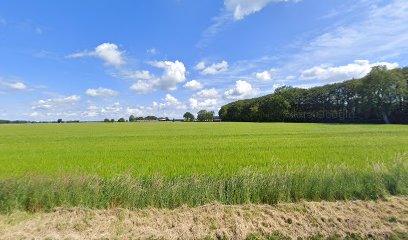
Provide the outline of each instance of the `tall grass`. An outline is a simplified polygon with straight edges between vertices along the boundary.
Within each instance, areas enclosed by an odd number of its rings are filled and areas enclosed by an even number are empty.
[[[167,208],[173,208],[183,205],[195,206],[213,202],[218,202],[226,204],[242,204],[246,203],[273,204],[280,202],[293,202],[301,200],[310,200],[314,201],[327,200],[370,199],[376,199],[391,195],[408,195],[408,166],[406,157],[400,157],[391,165],[375,164],[361,172],[343,165],[333,165],[323,168],[292,169],[283,167],[273,172],[267,174],[257,172],[245,171],[235,176],[216,177],[203,175],[171,177],[155,176],[143,178],[135,178],[131,176],[102,177],[94,176],[40,177],[36,176],[4,179],[0,183],[0,211],[7,212],[15,210],[40,211],[49,210],[56,207],[75,207],[80,206],[92,208],[105,208],[120,207],[132,209],[148,207]]]

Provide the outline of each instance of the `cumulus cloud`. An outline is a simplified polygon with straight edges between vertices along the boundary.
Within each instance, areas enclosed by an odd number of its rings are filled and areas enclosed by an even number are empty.
[[[203,109],[207,109],[212,110],[217,109],[219,103],[217,99],[205,99],[204,101],[194,98],[190,98],[189,101],[189,105],[191,109],[199,110]]]
[[[273,75],[276,71],[275,69],[271,69],[271,70],[255,73],[255,76],[257,80],[262,81],[267,81],[272,79]]]
[[[177,89],[177,84],[184,82],[186,79],[186,69],[183,63],[177,60],[175,62],[167,61],[158,61],[150,62],[150,65],[157,68],[163,69],[163,72],[161,76],[156,76],[151,74],[147,71],[138,71],[134,73],[133,79],[140,79],[134,84],[129,88],[139,93],[146,93],[154,90],[159,89],[167,91],[173,91]]]
[[[224,3],[226,10],[232,14],[235,21],[241,20],[245,17],[261,10],[269,4],[272,3],[284,2],[288,2],[291,0],[225,0]]]
[[[186,69],[183,63],[177,60],[175,62],[167,61],[159,61],[151,62],[151,65],[157,68],[160,68],[164,70],[163,74],[162,75],[158,80],[157,84],[161,89],[166,90],[175,90],[178,83],[183,83],[186,79]]]
[[[102,114],[107,115],[121,113],[123,109],[123,108],[119,102],[116,102],[108,106],[104,107],[101,108],[100,111]]]
[[[305,70],[301,73],[300,80],[323,80],[333,82],[352,79],[353,78],[360,78],[366,76],[370,72],[372,67],[381,65],[385,65],[389,69],[393,69],[399,67],[398,63],[380,62],[375,63],[371,63],[367,60],[355,60],[354,62],[346,65],[340,66],[326,66],[324,65],[320,66],[316,66],[312,68]]]
[[[237,80],[239,81],[236,81],[235,87],[228,90],[224,92],[224,98],[230,100],[237,100],[246,98],[253,97],[257,94],[257,89],[254,89],[251,84],[246,81],[242,80]]]
[[[166,94],[165,98],[164,98],[162,103],[152,102],[154,103],[150,106],[145,108],[147,110],[159,112],[165,110],[177,110],[186,109],[186,106],[180,101],[175,97],[170,94]]]
[[[38,101],[33,104],[32,109],[37,110],[35,109],[43,110],[47,110],[63,106],[69,105],[73,105],[78,102],[80,101],[81,97],[77,95],[70,95],[72,96],[53,98],[47,99]]]
[[[111,89],[99,87],[100,88],[94,89],[87,89],[86,93],[88,96],[95,97],[101,97],[105,98],[117,96],[118,94],[118,92]]]
[[[214,88],[210,88],[212,89],[204,89],[200,91],[195,94],[194,95],[195,98],[202,98],[206,99],[215,98],[219,97],[219,91]]]
[[[224,61],[217,63],[215,63],[209,66],[207,66],[206,67],[205,62],[202,66],[200,62],[196,67],[196,69],[198,69],[197,67],[202,68],[202,70],[200,73],[203,75],[214,75],[222,73],[227,71],[229,66],[227,61],[224,60]]]
[[[203,88],[203,86],[199,81],[195,80],[192,80],[188,82],[183,86],[186,88],[192,90],[199,90]]]
[[[181,102],[176,98],[170,94],[166,94],[166,96],[164,100],[165,100],[165,105],[168,106],[180,106],[181,104]]]
[[[153,84],[148,82],[149,81],[138,80],[135,84],[131,85],[130,89],[136,92],[136,93],[143,94],[147,93],[153,90]]]
[[[128,115],[141,116],[143,115],[143,111],[141,109],[137,108],[129,108],[129,106],[126,110],[126,112]]]
[[[119,66],[125,64],[124,56],[123,55],[123,51],[120,51],[118,46],[116,44],[110,43],[103,43],[95,48],[93,51],[86,51],[74,53],[67,56],[69,58],[93,57],[95,57],[99,58],[105,62],[105,64],[115,66]]]

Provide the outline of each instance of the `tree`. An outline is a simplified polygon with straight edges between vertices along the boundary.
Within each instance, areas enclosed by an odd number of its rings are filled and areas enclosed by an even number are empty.
[[[58,123],[62,123],[62,119],[58,119],[57,121]]]
[[[106,118],[105,117],[104,122],[110,122],[110,120]]]
[[[284,121],[288,112],[290,106],[288,102],[282,96],[278,95],[271,95],[270,97],[263,99],[260,103],[259,110],[259,114],[260,114],[259,118],[264,121]]]
[[[381,115],[385,123],[388,124],[390,123],[389,119],[394,103],[400,102],[406,90],[406,84],[407,84],[402,75],[394,71],[387,71],[386,66],[375,66],[367,76],[362,80],[362,84],[363,88],[361,89],[365,97],[364,100],[364,105],[366,109],[374,112]]]
[[[153,120],[155,120],[159,119],[155,116],[148,116],[143,119],[151,121]]]
[[[113,119],[110,120],[111,122],[115,122],[115,120]]]
[[[212,111],[200,110],[197,114],[197,120],[202,122],[205,121],[213,121],[214,117],[214,112]]]
[[[124,118],[120,118],[119,117],[118,122],[125,122],[125,119]]]
[[[193,114],[189,112],[186,112],[183,116],[184,120],[187,121],[194,121],[195,118]]]
[[[276,89],[274,93],[257,98],[236,101],[222,106],[219,111],[219,115],[223,121],[279,121],[302,122],[326,122],[369,123],[389,122],[396,123],[408,123],[408,68],[388,70],[384,67],[375,67],[366,77],[359,79],[354,79],[338,83],[331,84],[305,89],[285,86]]]
[[[137,119],[133,116],[135,115],[130,115],[129,118],[129,122],[135,122],[136,120]]]

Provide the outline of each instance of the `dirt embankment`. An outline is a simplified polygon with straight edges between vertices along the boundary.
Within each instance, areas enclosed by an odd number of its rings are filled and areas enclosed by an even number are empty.
[[[172,210],[164,209],[146,209],[133,211],[124,209],[96,210],[83,209],[79,208],[67,209],[61,208],[49,213],[37,213],[33,214],[18,212],[7,215],[0,215],[0,239],[126,239],[144,239],[148,238],[171,239],[199,239],[208,238],[244,239],[250,236],[266,236],[278,233],[291,239],[307,238],[313,236],[319,236],[323,238],[336,235],[341,238],[347,236],[357,235],[362,237],[387,238],[396,234],[403,238],[408,237],[408,197],[392,197],[385,201],[308,202],[304,202],[293,204],[280,204],[275,206],[263,205],[247,205],[229,206],[214,204],[193,208],[183,207]]]

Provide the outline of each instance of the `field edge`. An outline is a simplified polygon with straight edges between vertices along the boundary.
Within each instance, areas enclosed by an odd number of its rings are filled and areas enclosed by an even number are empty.
[[[37,238],[62,239],[138,238],[143,239],[299,239],[403,239],[408,236],[408,197],[390,197],[385,200],[320,202],[306,202],[278,204],[273,206],[269,205],[233,205],[209,204],[193,208],[185,206],[174,209],[161,209],[153,208],[134,210],[117,208],[105,210],[95,210],[84,208],[57,208],[47,213],[31,213],[16,211],[9,214],[0,214],[0,235],[5,239]]]

